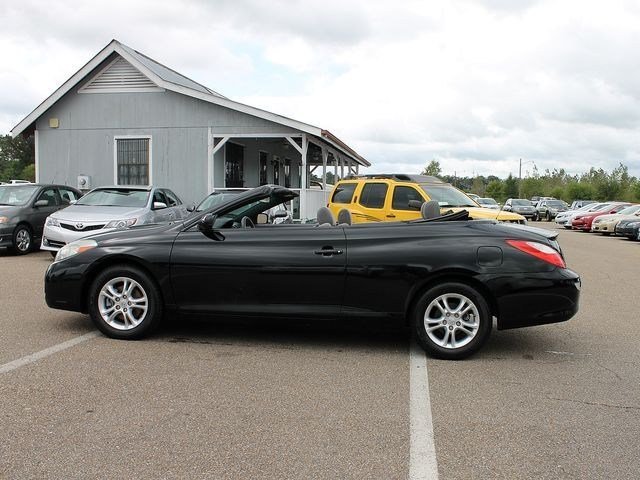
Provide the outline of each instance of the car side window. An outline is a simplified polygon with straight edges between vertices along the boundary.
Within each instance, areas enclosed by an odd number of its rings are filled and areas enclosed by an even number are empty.
[[[348,204],[352,202],[353,197],[357,184],[355,183],[346,183],[338,185],[333,195],[331,202],[335,203],[339,203]]]
[[[415,208],[408,207],[411,200],[416,200],[422,202],[423,199],[416,189],[412,187],[402,186],[395,186],[392,199],[392,209],[399,210],[415,210]]]
[[[168,202],[168,206],[173,206],[180,205],[182,202],[180,200],[171,190],[166,189],[165,188],[164,193]]]
[[[55,193],[55,189],[51,188],[47,188],[41,192],[36,201],[44,200],[48,201],[47,206],[54,206],[58,205],[57,197],[56,197]]]
[[[63,188],[59,188],[58,191],[61,201],[63,205],[69,205],[71,201],[77,201],[79,197],[73,190]]]
[[[383,208],[384,206],[388,185],[384,183],[368,183],[364,185],[359,203],[363,206],[369,208]]]

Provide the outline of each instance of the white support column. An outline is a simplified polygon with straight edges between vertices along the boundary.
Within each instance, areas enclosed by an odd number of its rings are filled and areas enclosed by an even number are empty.
[[[214,140],[211,127],[208,128],[208,132],[207,165],[207,195],[213,191],[215,183],[214,180],[214,172],[215,166],[213,148],[214,150]]]
[[[37,129],[34,132],[34,139],[35,161],[35,182],[38,183],[40,182],[40,169],[39,146],[39,133]]]
[[[340,176],[342,180],[344,177],[344,165],[345,163],[343,158],[341,156],[340,161]]]
[[[327,167],[328,153],[327,149],[323,147],[322,150],[322,159],[323,163],[322,168],[322,185],[323,191],[327,192],[326,191],[326,173]]]
[[[334,161],[334,183],[337,183],[338,179],[338,156],[334,153],[333,157]]]
[[[307,135],[303,135],[302,139],[301,164],[301,174],[300,207],[300,219],[304,220],[308,217],[306,197],[307,198],[306,192],[307,186],[307,162],[308,140]]]
[[[355,168],[356,176],[360,175],[359,174],[359,168],[360,164],[358,163],[357,162]]]

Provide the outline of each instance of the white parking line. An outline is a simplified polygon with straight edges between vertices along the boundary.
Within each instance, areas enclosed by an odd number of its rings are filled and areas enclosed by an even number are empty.
[[[437,480],[438,476],[430,398],[426,358],[424,352],[413,341],[410,348],[410,455],[409,476],[410,480]]]
[[[0,365],[0,374],[6,373],[26,365],[37,361],[48,356],[76,345],[83,342],[99,336],[99,332],[92,332],[87,334],[86,334],[58,344],[37,352],[2,365]]]

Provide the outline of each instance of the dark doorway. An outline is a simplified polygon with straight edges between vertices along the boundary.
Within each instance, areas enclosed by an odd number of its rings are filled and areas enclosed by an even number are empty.
[[[226,151],[225,158],[225,187],[232,188],[240,188],[244,186],[243,172],[244,156],[244,147],[240,145],[229,142],[227,142],[225,146]]]

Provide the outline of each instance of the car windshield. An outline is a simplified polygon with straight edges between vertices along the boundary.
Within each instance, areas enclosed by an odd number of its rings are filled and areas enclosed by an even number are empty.
[[[419,185],[424,190],[431,200],[437,201],[441,207],[478,207],[478,205],[470,198],[465,194],[450,185]]]
[[[634,205],[627,207],[622,210],[621,209],[618,213],[622,215],[630,215],[634,214],[640,210],[640,205]]]
[[[198,206],[196,210],[198,212],[206,210],[235,198],[237,198],[238,192],[227,192],[221,193],[213,193],[206,197]]]
[[[96,206],[109,206],[132,207],[146,207],[150,192],[145,190],[112,188],[106,189],[101,189],[90,192],[79,200],[75,205]]]
[[[558,208],[567,206],[566,205],[566,203],[560,200],[550,200],[552,201],[547,201],[547,205],[549,206]]]
[[[27,203],[38,187],[32,185],[28,186],[0,186],[0,205],[5,205],[12,206],[23,205]]]
[[[512,201],[512,205],[515,206],[531,206],[532,204],[529,200],[523,199],[516,199]]]

